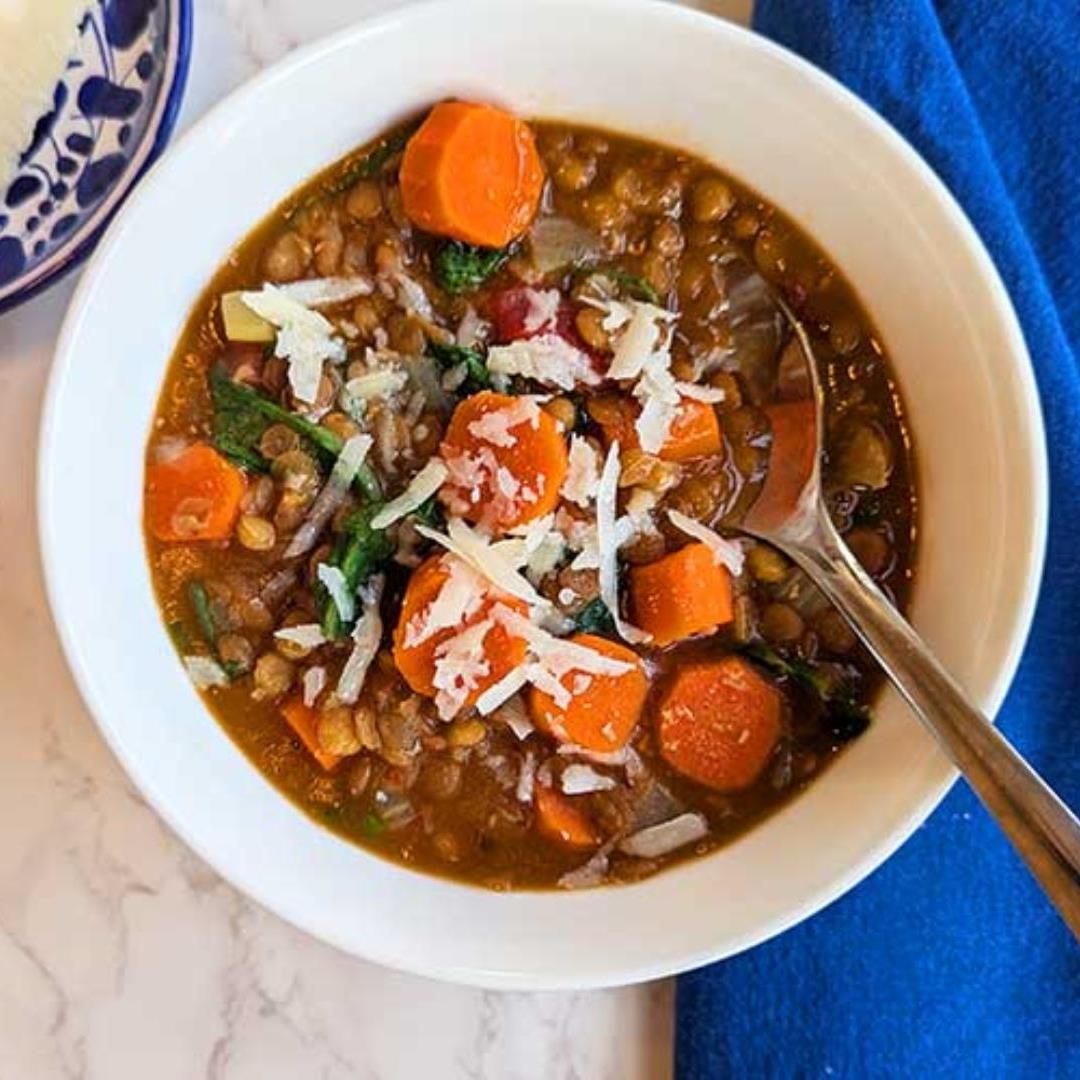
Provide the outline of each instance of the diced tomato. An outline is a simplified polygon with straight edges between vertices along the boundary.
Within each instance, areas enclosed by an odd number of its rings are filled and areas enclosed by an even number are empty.
[[[592,352],[577,332],[575,322],[580,306],[566,297],[562,297],[556,315],[555,324],[526,331],[526,323],[531,306],[530,293],[537,291],[528,287],[520,286],[502,290],[490,298],[487,313],[493,325],[495,344],[503,344],[553,332],[592,357]]]

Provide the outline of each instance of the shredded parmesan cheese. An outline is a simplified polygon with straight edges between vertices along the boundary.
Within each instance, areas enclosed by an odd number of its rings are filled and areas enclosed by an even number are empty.
[[[619,445],[617,440],[612,443],[602,472],[597,494],[596,529],[600,597],[611,614],[619,635],[631,643],[640,643],[651,639],[648,634],[623,620],[619,611],[618,588],[618,538],[616,530],[616,505],[618,482],[620,470]]]
[[[527,289],[526,294],[528,306],[523,323],[523,329],[526,334],[533,335],[553,328],[558,314],[561,298],[559,291],[554,289],[545,290]]]
[[[314,706],[319,696],[325,688],[327,680],[326,668],[320,665],[307,668],[302,677],[302,698],[305,705],[310,708]]]
[[[183,663],[192,682],[198,689],[208,689],[227,685],[229,681],[227,674],[217,661],[207,656],[192,655],[183,657]]]
[[[451,719],[461,710],[469,696],[490,671],[490,665],[484,653],[483,645],[487,635],[495,624],[491,617],[476,622],[459,633],[439,643],[435,651],[435,668],[432,681],[436,691],[434,700],[440,719],[446,721]]]
[[[641,830],[623,840],[619,846],[620,850],[627,854],[643,858],[654,858],[659,857],[704,837],[708,831],[707,821],[702,815],[695,813],[685,813],[672,819]]]
[[[241,294],[245,305],[277,328],[275,355],[287,360],[290,386],[297,400],[310,405],[316,402],[324,361],[342,362],[346,355],[344,343],[334,337],[334,327],[323,315],[311,310],[274,285],[265,284],[260,292],[246,291]]]
[[[308,650],[315,649],[327,642],[320,625],[315,623],[309,623],[283,628],[275,631],[274,638]]]
[[[355,601],[349,590],[347,581],[341,568],[325,563],[320,563],[317,569],[317,578],[327,590],[337,610],[342,622],[346,624],[351,623],[355,615]]]
[[[516,788],[516,796],[519,801],[527,804],[532,802],[534,790],[537,762],[535,754],[530,750],[524,755]]]
[[[668,514],[669,520],[678,528],[689,536],[704,543],[710,550],[716,563],[727,568],[732,575],[737,577],[742,573],[745,562],[745,554],[741,545],[737,542],[726,539],[696,520],[674,509],[669,509]]]
[[[569,447],[567,474],[561,489],[561,494],[563,498],[581,507],[586,507],[595,499],[600,475],[598,454],[591,444],[584,438],[577,435],[571,435]]]
[[[336,691],[337,698],[342,704],[351,705],[357,701],[368,671],[377,654],[382,635],[382,622],[379,607],[385,582],[383,575],[376,575],[358,592],[365,608],[352,631],[353,648],[342,669]]]
[[[677,381],[676,386],[681,397],[693,399],[704,403],[713,404],[721,403],[726,400],[726,394],[722,388],[701,386],[697,384],[683,381]]]
[[[416,526],[418,532],[456,555],[503,592],[515,597],[532,606],[544,606],[548,603],[517,570],[510,560],[483,537],[459,519],[450,518],[446,536],[421,524]]]
[[[404,644],[405,648],[413,648],[443,630],[462,625],[477,612],[489,593],[489,583],[463,560],[453,555],[444,556],[443,566],[447,574],[439,591],[429,605],[410,620],[405,629]]]
[[[589,765],[578,763],[567,765],[561,776],[561,786],[564,793],[568,795],[577,795],[613,789],[617,786],[615,781],[612,777],[599,773]]]
[[[540,409],[535,396],[523,395],[514,398],[512,405],[488,411],[469,424],[469,432],[475,437],[501,448],[513,447],[517,440],[510,430],[527,423],[534,429],[539,426]]]
[[[553,385],[565,390],[573,389],[578,384],[591,386],[598,385],[602,380],[586,354],[557,334],[545,333],[535,337],[518,340],[506,345],[493,347],[488,350],[487,365],[490,372],[501,375],[517,375],[535,380],[546,385]]]
[[[487,715],[510,701],[527,682],[527,672],[523,666],[518,666],[512,670],[505,676],[486,690],[477,698],[476,705],[477,711],[482,715]],[[519,739],[526,736],[518,734]]]
[[[446,465],[439,458],[431,458],[421,470],[417,472],[403,492],[386,504],[371,520],[371,528],[376,529],[383,529],[416,510],[438,491],[449,475]]]
[[[291,282],[277,287],[290,299],[308,308],[332,305],[350,300],[360,296],[369,296],[373,291],[373,284],[369,278],[356,276],[354,277],[330,277]]]

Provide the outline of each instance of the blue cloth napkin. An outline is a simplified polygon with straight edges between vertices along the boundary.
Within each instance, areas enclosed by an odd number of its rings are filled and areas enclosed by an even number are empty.
[[[919,149],[963,205],[992,254],[1018,311],[1035,367],[1047,426],[1051,473],[1050,539],[1044,588],[1029,646],[999,724],[1073,808],[1080,807],[1080,382],[1080,6],[1070,0],[757,0],[754,27],[830,72],[888,119]],[[680,979],[677,998],[676,1074],[682,1080],[703,1077],[821,1076],[854,1077],[1080,1077],[1080,950],[962,781],[922,829],[878,872],[823,913],[760,948]]]

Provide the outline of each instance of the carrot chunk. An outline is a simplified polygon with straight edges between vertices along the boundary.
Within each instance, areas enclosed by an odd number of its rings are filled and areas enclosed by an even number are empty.
[[[533,686],[529,692],[529,706],[534,724],[549,736],[598,752],[616,751],[626,744],[640,716],[648,691],[648,681],[639,658],[631,649],[602,637],[586,634],[577,634],[568,639],[614,660],[633,664],[633,669],[618,675],[597,675],[571,671],[561,677],[561,683],[572,695],[569,703],[561,707],[551,695]]]
[[[664,460],[680,462],[716,453],[722,448],[722,436],[718,417],[712,405],[684,396],[681,400],[667,437],[658,454]],[[635,425],[639,407],[628,399],[622,398],[605,404],[599,422],[607,445],[617,440],[621,449],[639,448],[640,444]]]
[[[781,700],[778,691],[741,658],[729,655],[721,660],[684,665],[676,673],[662,698],[657,721],[657,734],[661,755],[677,772],[719,791],[737,791],[752,784],[764,767],[781,732]]]
[[[318,714],[314,709],[306,705],[300,697],[295,697],[284,703],[281,707],[282,716],[322,768],[328,771],[334,768],[342,759],[338,756],[322,750],[317,735]]]
[[[525,122],[506,111],[486,104],[454,101],[437,104],[406,146],[400,172],[400,183],[405,213],[421,229],[471,244],[499,248],[521,235],[536,216],[544,181],[543,169],[531,129]]]
[[[815,407],[812,401],[795,401],[768,406],[764,409],[772,430],[772,442],[769,455],[767,474],[761,491],[753,506],[756,521],[782,520],[793,510],[812,472],[816,455]]]
[[[534,799],[537,829],[542,835],[567,846],[575,848],[590,848],[600,844],[600,837],[588,817],[567,798],[550,788],[538,783],[534,789]]]
[[[488,616],[493,605],[499,603],[523,615],[527,615],[527,606],[517,599],[490,593],[474,612],[454,626],[441,628],[419,641],[410,641],[410,626],[417,618],[421,624],[426,613],[439,594],[450,573],[447,560],[453,556],[437,555],[430,557],[417,568],[409,580],[402,602],[400,614],[393,633],[393,657],[399,673],[416,693],[429,697],[435,697],[436,652],[442,644]],[[525,659],[526,643],[497,623],[487,632],[483,642],[483,659],[488,663],[488,672],[480,677],[464,703],[463,709],[467,709],[483,691],[500,680]]]
[[[694,542],[654,562],[633,567],[629,576],[631,604],[635,623],[652,635],[655,645],[664,646],[697,634],[710,633],[733,619],[733,593],[731,575],[725,567],[718,565],[711,551],[704,543]]]
[[[568,453],[565,437],[558,423],[550,414],[536,406],[530,419],[522,413],[522,399],[485,390],[462,401],[455,409],[442,443],[441,454],[451,473],[440,494],[450,509],[469,520],[504,530],[552,512],[558,504],[560,490],[568,469]]]
[[[243,473],[206,443],[195,443],[170,460],[150,463],[147,469],[145,499],[147,523],[153,535],[161,541],[204,541],[228,539],[238,516],[246,485]]]

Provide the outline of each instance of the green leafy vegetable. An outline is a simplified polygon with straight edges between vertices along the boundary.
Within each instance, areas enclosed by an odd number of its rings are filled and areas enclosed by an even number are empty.
[[[352,594],[392,556],[394,547],[385,530],[371,528],[371,520],[381,507],[382,503],[373,503],[356,510],[347,517],[327,563],[340,569],[344,577],[347,590]],[[316,588],[322,613],[321,622],[324,635],[331,640],[343,638],[349,629],[342,621],[338,609],[326,589],[320,585]]]
[[[788,678],[815,694],[824,705],[830,732],[839,740],[848,741],[865,731],[869,724],[869,715],[865,706],[859,702],[855,689],[851,681],[806,661],[785,658],[763,642],[752,642],[742,647],[742,652],[775,674]]]
[[[220,451],[241,466],[257,472],[268,472],[269,464],[259,450],[259,442],[267,427],[279,422],[300,434],[327,465],[331,467],[343,448],[344,441],[333,432],[295,413],[251,388],[233,380],[220,364],[210,370],[209,380],[213,411],[213,443]],[[381,498],[381,486],[371,467],[365,464],[359,470],[355,483],[359,490],[369,498]]]
[[[200,628],[201,633],[206,642],[212,649],[216,649],[217,641],[217,630],[211,612],[209,598],[204,584],[197,580],[190,580],[187,587],[188,597]]]
[[[428,345],[430,354],[440,365],[449,368],[464,364],[467,373],[466,378],[460,389],[464,394],[472,394],[491,387],[492,381],[484,359],[480,352],[475,349],[457,345],[445,345],[432,342]]]
[[[439,285],[446,291],[453,294],[460,294],[475,291],[496,274],[512,255],[512,245],[501,249],[483,248],[454,241],[448,241],[437,252],[434,262],[434,272]]]
[[[237,663],[222,660],[218,646],[218,631],[213,617],[208,594],[204,584],[196,579],[191,579],[187,587],[187,594],[202,636],[214,659],[220,666],[230,681],[242,673]],[[177,633],[172,634],[179,647],[186,650],[191,644],[181,623],[170,624],[170,633],[174,625],[179,628]]]
[[[411,515],[414,520],[430,528],[441,532],[445,529],[446,519],[444,508],[437,496],[433,495],[423,502]]]
[[[622,292],[632,299],[646,302],[656,305],[660,304],[660,298],[654,287],[645,278],[619,268],[609,267],[599,271],[602,275],[608,278],[619,287]]]
[[[372,812],[366,813],[361,822],[361,829],[366,836],[371,837],[376,837],[384,833],[387,829],[387,824],[380,816]]]
[[[616,628],[611,613],[602,599],[596,597],[580,610],[574,618],[574,627],[577,632],[593,634],[604,636],[614,636]]]
[[[331,186],[331,192],[339,193],[348,189],[360,180],[373,178],[381,174],[389,162],[404,151],[405,147],[418,125],[413,123],[383,138],[362,157],[348,165]]]

